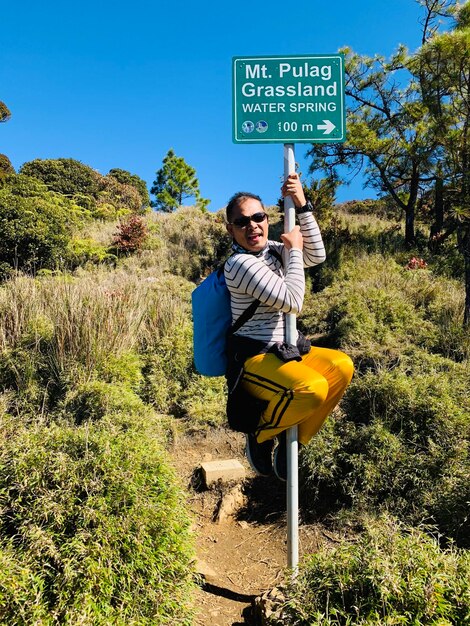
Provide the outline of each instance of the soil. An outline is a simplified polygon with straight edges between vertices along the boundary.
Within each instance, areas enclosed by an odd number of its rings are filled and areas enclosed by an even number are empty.
[[[223,429],[216,429],[179,437],[173,446],[172,455],[176,469],[188,492],[188,504],[194,518],[193,529],[196,541],[198,561],[195,568],[200,572],[198,579],[200,583],[195,597],[196,615],[194,622],[195,626],[237,626],[258,624],[254,608],[254,600],[263,593],[283,584],[287,575],[286,520],[286,485],[275,478],[256,477],[249,467],[244,455],[244,435]],[[246,476],[241,485],[244,498],[233,513],[221,521],[217,521],[217,514],[223,497],[235,486],[219,483],[209,490],[204,486],[200,471],[200,464],[206,460],[238,459],[246,468]],[[301,525],[299,529],[299,558],[304,554],[315,552],[326,539],[319,525]]]

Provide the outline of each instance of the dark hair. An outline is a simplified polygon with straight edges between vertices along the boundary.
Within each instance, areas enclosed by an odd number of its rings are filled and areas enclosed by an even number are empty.
[[[226,216],[227,222],[231,222],[233,215],[234,210],[240,206],[246,199],[250,198],[256,200],[260,202],[264,211],[264,206],[262,200],[258,195],[247,192],[237,192],[230,198],[226,207]]]

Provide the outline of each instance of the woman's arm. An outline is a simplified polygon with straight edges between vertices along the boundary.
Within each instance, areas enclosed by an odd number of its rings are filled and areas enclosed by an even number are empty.
[[[300,230],[303,236],[303,261],[305,267],[310,267],[324,262],[326,257],[325,249],[320,230],[312,212],[306,212],[298,215]]]
[[[225,275],[227,286],[232,294],[245,294],[259,300],[268,306],[286,313],[299,313],[302,307],[305,290],[305,281],[302,254],[301,250],[295,248],[291,250],[284,277],[279,276],[261,260],[252,255],[246,254],[236,254],[229,258],[225,265]]]
[[[304,243],[303,248],[303,258],[305,267],[310,267],[323,262],[326,258],[324,245],[319,227],[311,211],[308,211],[297,214]],[[300,179],[297,173],[291,173],[281,188],[282,196],[291,196],[297,211],[308,204],[307,203]]]

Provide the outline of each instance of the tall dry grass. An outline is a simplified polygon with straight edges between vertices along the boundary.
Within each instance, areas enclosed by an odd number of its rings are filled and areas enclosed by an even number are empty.
[[[162,274],[157,268],[142,270],[129,266],[115,271],[103,269],[72,276],[35,278],[18,277],[5,284],[0,291],[0,354],[23,348],[31,354],[40,354],[46,360],[52,374],[74,380],[89,380],[110,356],[118,356],[124,352],[143,350],[155,345],[168,330],[187,323],[189,295],[192,286],[183,279]]]

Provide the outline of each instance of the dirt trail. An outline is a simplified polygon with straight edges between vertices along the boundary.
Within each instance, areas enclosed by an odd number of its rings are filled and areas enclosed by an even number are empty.
[[[232,626],[256,623],[252,611],[252,601],[263,592],[283,583],[287,560],[286,547],[286,485],[273,478],[259,478],[252,473],[244,457],[244,439],[242,435],[221,429],[179,438],[172,451],[175,466],[189,492],[189,505],[194,517],[194,527],[200,571],[204,572],[204,580],[195,599],[198,609],[195,626]],[[210,490],[203,490],[197,469],[202,461],[236,458],[245,466],[248,474],[242,485],[245,499],[235,515],[217,523],[215,518],[221,499],[228,489],[218,486]],[[300,526],[300,553],[313,552],[318,548],[319,543],[325,540],[317,526]]]

